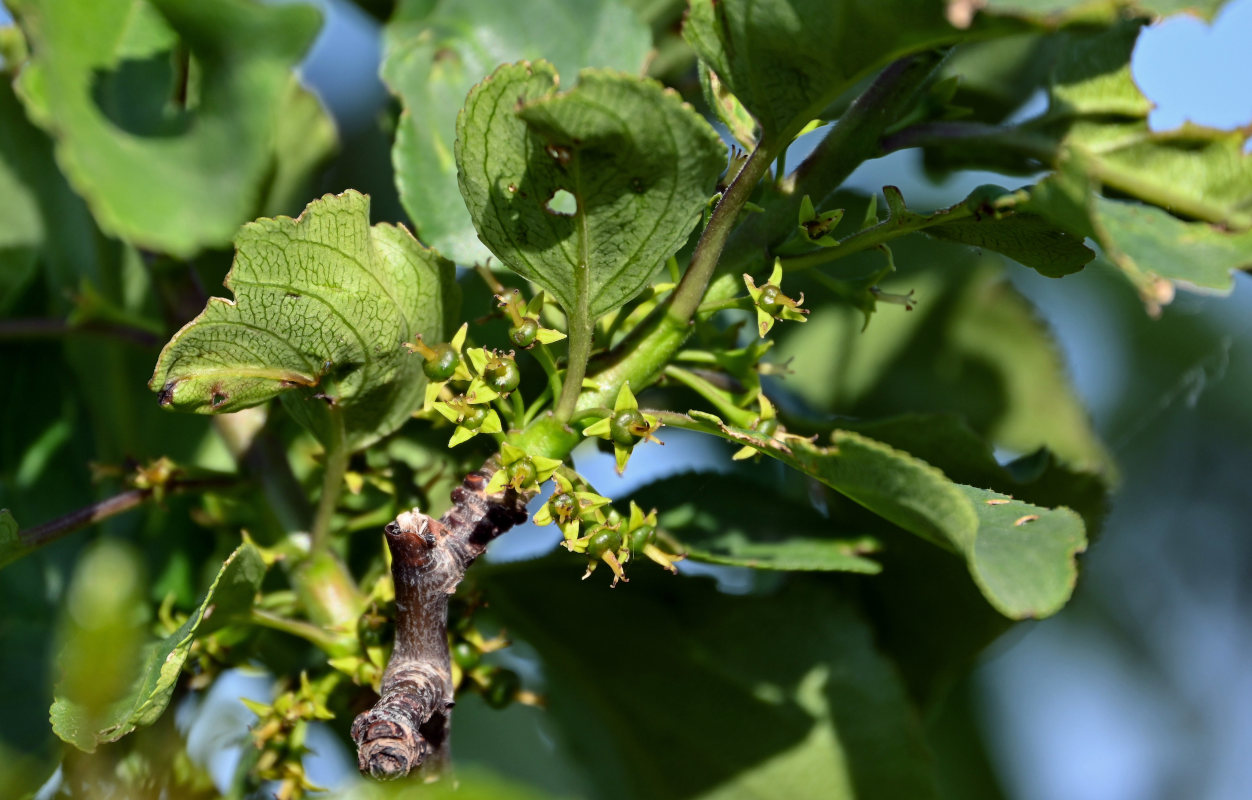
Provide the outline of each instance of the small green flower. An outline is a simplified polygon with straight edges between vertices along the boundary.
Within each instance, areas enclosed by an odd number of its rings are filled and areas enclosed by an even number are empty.
[[[451,422],[456,424],[455,430],[449,441],[448,447],[454,447],[468,440],[479,433],[499,433],[504,430],[497,412],[480,403],[489,402],[480,399],[472,403],[464,394],[448,401],[433,403],[433,408]]]
[[[809,196],[805,195],[802,200],[799,215],[799,230],[802,237],[808,242],[825,247],[837,247],[839,243],[832,234],[834,228],[844,216],[844,209],[837,209],[819,214],[817,213]]]
[[[660,443],[652,434],[661,427],[655,416],[642,413],[639,409],[637,401],[627,382],[620,389],[612,414],[583,429],[583,435],[603,438],[612,442],[614,449],[618,475],[623,473],[634,446],[641,441],[648,440]]]
[[[743,276],[749,294],[756,308],[760,336],[764,337],[772,327],[776,319],[781,319],[802,322],[807,320],[808,309],[799,308],[805,298],[802,293],[797,301],[781,293],[780,285],[783,272],[781,263],[778,259],[767,283],[758,288],[751,277],[746,272]]]
[[[423,370],[429,381],[425,391],[423,409],[431,408],[444,386],[451,381],[471,381],[473,377],[466,364],[463,349],[469,323],[465,323],[458,330],[449,343],[438,344],[432,347],[424,343],[419,333],[414,343],[405,343],[405,347],[411,352],[422,355],[425,360]]]
[[[495,471],[484,492],[489,494],[501,491],[507,486],[511,486],[516,492],[538,491],[539,485],[548,480],[562,463],[560,460],[536,456],[529,456],[521,449],[506,442],[501,444],[500,455],[501,466]]]

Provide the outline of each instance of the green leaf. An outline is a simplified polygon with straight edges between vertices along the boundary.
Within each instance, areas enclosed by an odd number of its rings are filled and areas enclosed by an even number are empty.
[[[186,257],[205,247],[226,245],[239,225],[256,213],[263,182],[271,171],[273,139],[293,78],[292,71],[317,34],[320,14],[306,4],[275,5],[233,0],[193,4],[178,0],[102,0],[83,5],[40,0],[15,0],[11,5],[30,41],[32,56],[20,74],[19,89],[31,117],[56,139],[58,162],[106,230],[150,249]]]
[[[660,265],[684,243],[704,207],[725,164],[726,149],[709,125],[675,94],[654,82],[596,70],[583,70],[576,87],[558,95],[556,73],[549,63],[505,65],[473,90],[458,121],[456,154],[461,190],[481,239],[505,265],[544,288],[574,317],[593,318],[620,306],[643,289]]]
[[[972,575],[985,596],[1005,615],[1016,618],[1048,616],[1060,608],[1072,592],[1076,578],[1076,556],[1087,548],[1083,520],[1069,508],[1049,509],[1021,502],[999,493],[963,486],[962,490],[978,513],[978,535],[972,551],[967,554]]]
[[[91,714],[85,706],[57,691],[50,712],[53,730],[59,738],[91,753],[99,743],[116,741],[141,726],[150,725],[160,717],[170,701],[180,673],[195,640],[223,627],[249,612],[265,572],[264,562],[259,552],[252,544],[245,543],[235,550],[225,561],[201,603],[182,627],[159,642],[154,642],[145,649],[141,667],[127,694],[111,703],[101,718]]]
[[[1054,26],[1067,23],[1085,24],[1112,23],[1131,14],[1154,17],[1186,12],[1210,20],[1228,0],[1119,0],[988,0],[981,4],[987,13],[1015,17],[1046,26]]]
[[[16,520],[10,511],[6,509],[0,509],[0,568],[26,555],[31,549],[22,542],[18,535],[19,527]]]
[[[635,571],[629,590],[610,591],[579,583],[566,560],[534,563],[485,575],[484,592],[503,623],[533,646],[544,661],[550,714],[564,732],[565,743],[594,780],[600,797],[701,798],[808,797],[924,800],[935,797],[931,768],[918,723],[890,664],[875,651],[871,633],[845,602],[814,584],[791,584],[775,595],[738,597],[717,593],[708,581]]]
[[[262,213],[267,216],[292,213],[299,210],[310,194],[316,171],[338,148],[338,133],[334,122],[328,115],[316,96],[296,82],[291,82],[284,97],[272,146],[273,174],[268,183],[262,205]]]
[[[817,480],[901,528],[962,555],[974,579],[988,601],[1003,614],[1016,619],[1047,616],[1059,610],[1070,597],[1076,578],[1076,554],[1086,547],[1083,519],[1068,509],[1048,510],[1014,501],[1007,506],[1018,513],[1013,519],[982,507],[979,501],[1003,496],[954,483],[938,469],[909,454],[848,430],[832,430],[825,448],[795,438],[784,444],[755,432],[719,423],[712,416],[701,415],[701,421],[688,424],[667,417],[666,424],[701,430],[756,449]],[[1017,532],[1021,517],[1036,514],[1047,523]]]
[[[825,412],[868,418],[916,412],[951,412],[960,414],[975,432],[998,447],[1024,454],[1045,447],[1074,468],[1109,473],[1112,462],[1070,380],[1065,361],[1044,321],[1029,301],[1004,280],[995,259],[915,238],[897,240],[891,244],[901,271],[881,285],[887,291],[914,291],[919,303],[910,313],[879,313],[862,334],[860,311],[844,307],[816,306],[806,325],[790,330],[775,349],[777,361],[795,360],[791,365],[804,379],[790,382],[791,388],[815,408]],[[806,294],[812,303],[816,290]]]
[[[402,3],[385,28],[385,49],[382,76],[404,105],[392,153],[401,200],[421,239],[458,263],[483,262],[490,252],[478,241],[469,213],[462,204],[448,201],[457,194],[456,165],[453,156],[456,118],[470,89],[500,64],[541,56],[554,64],[559,73],[571,75],[586,67],[602,67],[638,74],[651,48],[651,34],[632,10],[616,0],[531,0],[522,4],[511,0],[446,0],[436,3]]]
[[[427,341],[443,341],[458,302],[452,263],[422,246],[404,228],[385,224],[369,226],[369,198],[352,190],[311,202],[298,220],[282,217],[251,222],[238,233],[235,263],[224,284],[235,293],[235,301],[212,297],[203,312],[177,333],[163,349],[150,384],[166,407],[203,413],[224,413],[252,406],[299,386],[305,390],[289,400],[289,408],[325,440],[325,403],[332,401],[342,413],[349,444],[358,449],[397,429],[421,403],[425,381],[420,359],[400,346],[420,332]]]
[[[1174,131],[1152,132],[1147,118],[1152,105],[1134,83],[1129,63],[1143,20],[1125,22],[1094,34],[1069,33],[1054,68],[1048,113],[1030,124],[1058,139],[1057,172],[1034,187],[1026,207],[1077,234],[1093,236],[1114,263],[1122,269],[1152,308],[1172,300],[1174,281],[1227,293],[1233,287],[1230,271],[1250,265],[1248,237],[1252,227],[1252,161],[1244,153],[1248,131],[1218,131],[1188,124]],[[1130,200],[1104,198],[1101,190],[1111,190]]]
[[[887,0],[871,4],[844,4],[834,9],[828,0],[692,0],[683,33],[697,54],[716,72],[723,86],[742,103],[764,129],[762,138],[785,142],[861,78],[900,56],[960,39],[963,34],[946,22],[943,4],[910,0]]]
[[[644,508],[660,508],[659,527],[678,540],[690,560],[768,570],[805,571],[844,571],[871,574],[881,571],[879,565],[864,556],[878,551],[876,542],[869,537],[836,538],[832,523],[814,510],[807,501],[786,497],[757,481],[738,474],[690,473],[667,477],[642,488],[630,498]],[[699,487],[716,491],[692,491]]]
[[[1037,215],[1025,213],[1010,213],[1002,215],[993,215],[977,219],[965,219],[930,227],[924,232],[932,237],[960,243],[1000,253],[1049,277],[1058,278],[1078,271],[1095,256],[1094,252],[1083,244],[1082,238],[1060,229],[1053,223]]]

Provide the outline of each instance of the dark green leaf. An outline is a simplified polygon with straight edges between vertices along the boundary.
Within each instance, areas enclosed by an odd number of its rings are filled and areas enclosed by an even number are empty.
[[[726,148],[707,123],[675,94],[656,83],[604,71],[585,70],[572,90],[557,94],[557,74],[547,62],[503,66],[471,92],[459,121],[456,152],[461,190],[481,239],[504,264],[548,291],[573,316],[591,319],[620,306],[643,289],[661,264],[685,242],[725,165]]]
[[[265,566],[259,551],[246,542],[233,552],[224,563],[201,603],[179,630],[146,648],[141,668],[127,694],[111,703],[104,718],[93,717],[82,705],[58,692],[50,712],[54,732],[64,740],[90,752],[100,743],[116,741],[141,726],[150,725],[163,713],[171,698],[180,673],[195,640],[223,627],[249,611],[264,575]]]
[[[420,404],[425,381],[420,359],[401,346],[420,332],[428,341],[443,341],[457,305],[452,264],[419,244],[403,227],[381,224],[369,227],[369,197],[350,191],[312,202],[299,219],[263,219],[246,225],[236,238],[237,256],[226,284],[235,294],[235,301],[211,298],[203,313],[177,333],[162,351],[151,384],[165,406],[202,413],[224,413],[252,406],[295,387],[307,387],[331,399],[343,413],[349,443],[360,448],[398,428]],[[326,402],[303,394],[293,403],[300,416],[315,414]]]
[[[689,473],[667,477],[642,488],[630,498],[644,508],[659,508],[659,527],[682,543],[684,551],[691,560],[769,570],[810,571],[845,571],[872,574],[881,570],[877,563],[863,556],[877,552],[877,543],[867,536],[834,538],[840,531],[806,502],[785,497],[762,483],[737,474]]]
[[[960,39],[962,33],[946,22],[943,4],[910,0],[888,0],[871,4],[843,4],[833,8],[828,0],[692,0],[683,35],[703,60],[716,72],[725,88],[740,101],[762,126],[764,138],[785,142],[858,80],[877,68],[906,54]]]
[[[423,241],[458,263],[482,262],[490,253],[477,238],[470,215],[461,203],[448,201],[457,195],[456,165],[452,155],[457,116],[470,89],[501,64],[541,56],[554,64],[559,73],[573,75],[585,67],[602,67],[638,74],[651,46],[651,34],[630,9],[615,0],[530,0],[522,4],[511,0],[443,0],[437,3],[402,3],[386,27],[383,77],[405,106],[397,131],[393,157],[402,202]]]
[[[934,787],[918,724],[889,663],[875,652],[870,632],[843,601],[815,586],[790,586],[776,596],[733,597],[717,593],[707,581],[636,570],[631,585],[613,590],[580,581],[565,559],[494,571],[483,584],[488,600],[503,622],[537,649],[544,662],[550,711],[603,797],[705,798],[790,797],[933,799]]]
[[[68,4],[43,0],[17,0],[10,4],[31,41],[32,59],[23,67],[18,85],[31,117],[57,140],[58,161],[105,229],[148,248],[186,257],[205,247],[225,245],[240,224],[256,212],[261,186],[272,165],[272,142],[293,78],[292,69],[312,42],[319,26],[319,13],[305,4],[273,5],[234,0],[193,4],[178,0],[101,0],[87,4]]]
[[[1049,277],[1058,278],[1079,270],[1094,257],[1095,253],[1084,245],[1081,237],[1066,232],[1036,214],[1011,213],[1003,216],[990,216],[979,219],[966,219],[934,226],[926,229],[927,235],[989,250],[1000,253]]]

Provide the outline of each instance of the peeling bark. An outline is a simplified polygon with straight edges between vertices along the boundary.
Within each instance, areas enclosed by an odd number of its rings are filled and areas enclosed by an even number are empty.
[[[448,765],[450,716],[454,702],[447,634],[448,600],[464,576],[465,571],[493,539],[528,518],[525,505],[532,495],[508,489],[488,495],[484,492],[495,465],[489,462],[482,470],[469,474],[452,493],[453,507],[438,521],[415,509],[401,514],[384,529],[393,560],[392,569],[396,598],[396,636],[394,649],[383,678],[378,704],[355,719],[350,732],[358,747],[358,769],[378,779],[396,779],[420,767],[437,776]]]

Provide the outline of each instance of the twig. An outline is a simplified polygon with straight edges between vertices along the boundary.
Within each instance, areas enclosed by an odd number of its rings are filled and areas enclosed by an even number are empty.
[[[402,513],[384,529],[391,554],[397,613],[395,646],[383,678],[380,699],[374,707],[356,718],[350,730],[358,748],[359,770],[378,779],[397,779],[424,765],[427,771],[437,774],[448,766],[450,713],[454,702],[447,634],[448,601],[470,565],[496,537],[527,518],[526,503],[530,496],[509,489],[488,495],[484,491],[496,466],[492,460],[482,470],[469,474],[452,493],[453,507],[438,521],[415,509]]]
[[[31,549],[38,548],[91,525],[135,508],[152,498],[154,489],[132,489],[64,515],[48,522],[20,531],[17,536],[22,545]],[[236,484],[238,480],[231,478],[211,478],[188,480],[172,480],[163,489],[168,494],[228,487]]]

